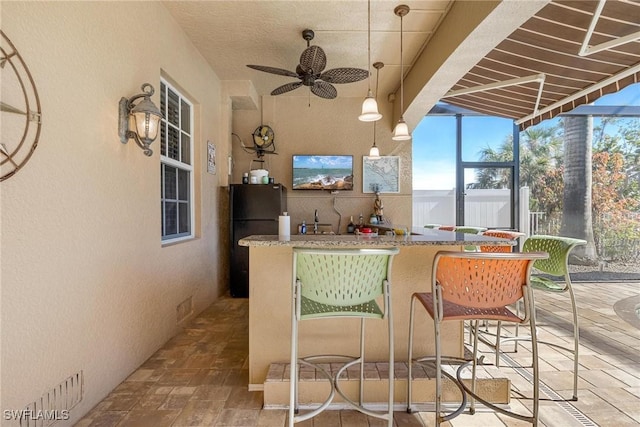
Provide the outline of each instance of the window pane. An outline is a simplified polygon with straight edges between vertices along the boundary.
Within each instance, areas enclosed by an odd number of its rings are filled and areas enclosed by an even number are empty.
[[[165,95],[166,90],[166,86],[165,84],[161,82],[160,89],[160,105],[161,113],[162,111],[164,117],[166,117],[166,93]]]
[[[190,142],[190,138],[187,134],[183,133],[181,133],[182,138],[181,145],[181,162],[185,163],[186,164],[190,164],[190,148],[191,144]]]
[[[177,200],[189,201],[189,173],[190,172],[178,169],[178,195]]]
[[[179,233],[188,233],[190,230],[189,224],[190,222],[189,207],[189,203],[179,203],[178,207],[179,209]]]
[[[412,158],[413,166],[413,176],[414,204],[416,196],[415,191],[430,190],[450,190],[456,186],[456,118],[452,116],[425,116],[413,132],[413,154]],[[426,217],[426,210],[424,216],[414,217],[414,224],[434,222]],[[423,197],[427,193],[422,193],[419,197]]]
[[[465,178],[464,189],[510,189],[512,183],[511,172],[511,168],[479,168],[475,169],[469,168],[465,168],[464,178]]]
[[[172,124],[176,126],[180,126],[179,119],[179,102],[180,104],[179,96],[175,93],[170,90],[168,92],[168,99],[167,112],[166,119]]]
[[[165,165],[164,182],[164,198],[173,200],[177,199],[176,184],[176,168],[170,167]]]
[[[167,149],[168,151],[166,155],[172,159],[179,160],[179,136],[178,132],[180,132],[175,128],[169,125],[168,130],[168,134]]]
[[[472,116],[467,116],[462,118],[462,161],[480,161],[505,162],[513,160],[513,121],[509,119],[483,116],[478,117]]]
[[[181,101],[181,108],[182,112],[181,119],[181,129],[185,132],[190,133],[190,105],[183,101]]]
[[[161,144],[161,155],[166,156],[167,135],[166,134],[166,124],[164,120],[162,120],[160,124],[160,130],[161,136],[160,140]]]
[[[186,98],[178,91],[173,89],[165,82],[161,82],[161,88],[165,91],[161,95],[161,110],[165,116],[162,120],[161,135],[161,193],[162,237],[163,241],[189,236],[191,232],[191,224],[192,208],[191,193],[193,174],[187,168],[191,163],[191,157],[193,152],[191,135],[193,116],[193,108]],[[184,168],[177,163],[184,164]]]
[[[165,216],[164,207],[164,202],[161,201],[160,206],[161,204],[161,236],[165,236],[165,231],[164,220]]]
[[[177,234],[177,202],[165,202],[165,235],[170,235]]]
[[[512,168],[465,168],[464,173],[464,225],[478,225],[491,228],[510,228],[513,205],[511,188],[512,180]]]

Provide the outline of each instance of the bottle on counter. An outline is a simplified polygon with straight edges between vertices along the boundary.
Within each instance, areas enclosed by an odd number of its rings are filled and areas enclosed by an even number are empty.
[[[347,233],[352,234],[355,232],[355,225],[353,222],[353,216],[350,216],[350,220],[347,226]]]
[[[244,174],[243,172],[242,183],[244,184],[248,184],[249,182],[249,177],[247,172],[245,172]]]
[[[301,234],[305,235],[307,230],[306,231],[307,226],[306,225],[306,221],[304,220],[303,219],[300,230],[300,234]]]
[[[364,227],[364,218],[362,213],[360,213],[359,218],[358,224],[358,228],[360,228]]]

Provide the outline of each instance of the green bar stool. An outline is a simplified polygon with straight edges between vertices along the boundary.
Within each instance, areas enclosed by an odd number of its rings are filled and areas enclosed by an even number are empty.
[[[456,226],[455,229],[456,232],[460,233],[475,234],[479,234],[487,230],[487,228],[486,227],[466,226]]]
[[[531,285],[535,291],[562,293],[568,292],[572,311],[574,350],[551,343],[544,343],[570,352],[573,356],[574,372],[573,396],[571,400],[577,401],[579,354],[579,324],[577,306],[568,267],[569,255],[575,247],[587,244],[585,240],[567,237],[543,235],[535,235],[526,239],[523,245],[523,252],[530,252],[543,251],[549,253],[549,258],[545,260],[539,260],[534,265],[534,269],[552,276],[564,278],[564,282],[559,283],[547,277],[536,274],[532,276]]]
[[[534,291],[562,293],[568,293],[571,305],[573,330],[573,348],[568,348],[554,343],[538,340],[539,343],[551,346],[565,351],[571,354],[573,359],[573,395],[571,399],[559,399],[561,400],[578,401],[579,334],[579,324],[577,306],[568,268],[568,261],[570,253],[576,246],[585,245],[585,240],[559,236],[535,235],[526,239],[523,245],[523,253],[544,251],[549,254],[548,259],[536,261],[534,265],[534,273],[531,278],[531,286]],[[498,355],[500,351],[501,344],[511,341],[515,343],[515,351],[517,352],[518,341],[531,341],[531,336],[520,335],[517,326],[512,336],[502,335],[501,323],[498,321],[495,337],[495,344],[481,338],[486,344],[494,346],[496,358],[496,366],[499,367],[500,361]],[[562,278],[564,282],[558,282],[548,277],[549,275],[558,278]],[[481,334],[495,335],[482,330]],[[542,273],[548,276],[537,274]]]
[[[352,249],[293,248],[293,269],[292,292],[290,381],[289,426],[316,416],[329,406],[337,392],[350,406],[367,415],[386,420],[388,427],[393,426],[394,378],[394,354],[390,280],[393,257],[400,252],[398,248]],[[311,355],[299,358],[298,337],[298,322],[324,318],[360,318],[360,348],[359,355]],[[366,409],[363,402],[364,386],[364,353],[365,319],[386,319],[388,323],[389,361],[388,410],[383,412]],[[303,414],[299,414],[298,383],[300,365],[311,366],[331,383],[331,390],[325,401],[315,408]],[[352,365],[359,365],[359,401],[357,402],[345,395],[340,386],[340,377]],[[332,375],[323,363],[339,360],[344,364]],[[382,309],[375,300],[381,297]]]
[[[488,229],[485,227],[463,226],[456,226],[454,230],[456,233],[473,234],[480,234]],[[479,251],[478,247],[470,245],[464,247],[464,251],[475,252]]]

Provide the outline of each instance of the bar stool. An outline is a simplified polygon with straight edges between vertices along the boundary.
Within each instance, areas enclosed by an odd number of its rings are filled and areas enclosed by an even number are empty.
[[[548,277],[537,274],[531,275],[531,286],[534,291],[562,293],[569,293],[572,315],[573,337],[573,349],[553,343],[539,340],[538,343],[548,345],[566,351],[572,355],[573,363],[573,396],[569,399],[558,399],[562,401],[568,400],[573,401],[578,401],[579,338],[579,324],[577,306],[568,267],[568,258],[574,247],[586,244],[584,240],[559,236],[535,235],[526,239],[523,245],[523,253],[542,251],[549,253],[548,259],[539,260],[534,263],[534,270],[541,273],[564,279],[564,283],[559,283]],[[495,335],[495,344],[481,338],[483,342],[494,347],[496,356],[496,366],[499,367],[499,360],[498,355],[501,345],[505,342],[514,341],[515,345],[514,351],[517,351],[518,342],[531,340],[531,335],[523,336],[519,335],[517,324],[513,335],[503,335],[500,321],[494,334],[481,330],[481,334]]]
[[[445,231],[454,231],[456,227],[457,226],[447,225],[442,225],[438,227],[437,228],[437,229]]]
[[[460,233],[473,234],[480,234],[486,230],[488,229],[486,227],[470,226],[456,226],[454,230],[455,231]]]
[[[291,337],[289,425],[309,419],[317,415],[329,406],[337,392],[350,406],[367,415],[387,420],[389,427],[393,426],[394,380],[394,354],[390,283],[391,268],[394,255],[399,253],[399,248],[361,249],[337,249],[293,248],[293,261]],[[360,318],[360,351],[358,356],[344,355],[312,355],[300,358],[298,354],[298,322],[324,318]],[[363,402],[364,384],[364,346],[365,322],[366,318],[375,319],[388,319],[389,360],[388,410],[384,412],[366,409]],[[300,365],[311,366],[331,382],[331,390],[326,400],[316,408],[306,413],[298,415],[298,382]],[[339,377],[351,366],[359,363],[359,401],[357,402],[346,396],[340,387]],[[343,361],[343,365],[333,375],[320,363],[329,359]],[[382,296],[383,308],[375,301]]]
[[[520,237],[527,235],[521,232],[508,230],[491,229],[484,231],[480,234],[487,236],[502,238],[516,242]],[[501,322],[497,322],[497,329],[495,334],[489,332],[488,322],[484,322],[484,330],[480,333],[491,335],[496,338],[495,343],[491,343],[480,336],[479,338],[485,343],[493,347],[494,347],[496,356],[496,366],[499,367],[499,360],[498,355],[500,351],[500,342],[497,337],[500,335],[501,329]],[[513,252],[514,246],[480,245],[480,252],[500,253],[504,252],[508,253]],[[515,337],[519,337],[519,325],[515,324]],[[518,345],[518,341],[514,339],[514,352],[517,352]],[[471,327],[469,327],[469,342],[471,342],[472,332]],[[516,305],[516,314],[519,315],[519,305]]]
[[[412,363],[424,363],[435,364],[436,374],[436,397],[435,401],[436,425],[454,418],[464,411],[466,404],[466,395],[471,396],[470,413],[475,413],[475,399],[495,411],[537,425],[539,393],[537,340],[534,335],[532,340],[533,366],[533,407],[531,416],[512,412],[497,406],[478,396],[476,392],[476,374],[478,343],[478,320],[490,320],[523,324],[527,323],[535,331],[535,319],[533,304],[533,296],[530,285],[530,274],[534,261],[544,259],[549,255],[541,252],[524,254],[516,253],[447,252],[441,251],[436,254],[433,264],[430,293],[414,293],[411,299],[408,354],[409,369],[408,376],[408,412],[412,412]],[[441,334],[440,327],[442,322],[452,320],[460,321],[469,320],[474,321],[473,357],[471,361],[456,357],[443,356],[441,348]],[[435,341],[435,355],[413,359],[413,333],[415,302],[419,302],[433,320]],[[442,370],[442,360],[460,364],[454,382],[462,393],[462,401],[459,408],[442,416],[442,376],[453,377]],[[517,316],[507,307],[521,299],[524,303],[524,317]],[[471,388],[462,381],[461,373],[470,363],[472,368]]]
[[[473,234],[480,234],[486,230],[486,227],[464,226],[456,226],[454,230],[456,233]],[[478,247],[471,245],[466,245],[464,249],[465,251],[469,251],[474,252],[478,251]]]
[[[502,238],[510,240],[515,241],[521,237],[525,236],[525,233],[520,232],[516,231],[506,230],[491,229],[491,230],[482,231],[481,235]],[[513,246],[480,245],[480,252],[513,252]]]
[[[526,239],[523,245],[523,252],[529,252],[544,251],[549,253],[549,259],[537,261],[534,265],[535,270],[552,276],[564,278],[564,283],[559,283],[545,276],[534,274],[531,279],[532,288],[537,291],[569,294],[572,313],[573,332],[574,344],[573,349],[546,342],[544,343],[566,351],[572,354],[574,363],[573,372],[573,396],[571,400],[577,401],[579,354],[579,324],[577,306],[569,271],[568,262],[571,251],[577,246],[586,245],[586,240],[559,236],[535,235]]]

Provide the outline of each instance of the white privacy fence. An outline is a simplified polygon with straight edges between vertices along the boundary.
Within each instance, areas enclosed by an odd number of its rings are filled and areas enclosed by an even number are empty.
[[[464,224],[471,226],[481,226],[489,228],[511,228],[510,220],[511,202],[510,189],[471,189],[465,191],[465,215]],[[455,189],[449,190],[413,190],[413,226],[418,227],[430,224],[455,225],[456,221],[455,214]],[[539,216],[530,217],[529,208],[529,187],[522,187],[520,191],[520,203],[521,221],[516,228],[530,235],[535,233],[539,224]]]

